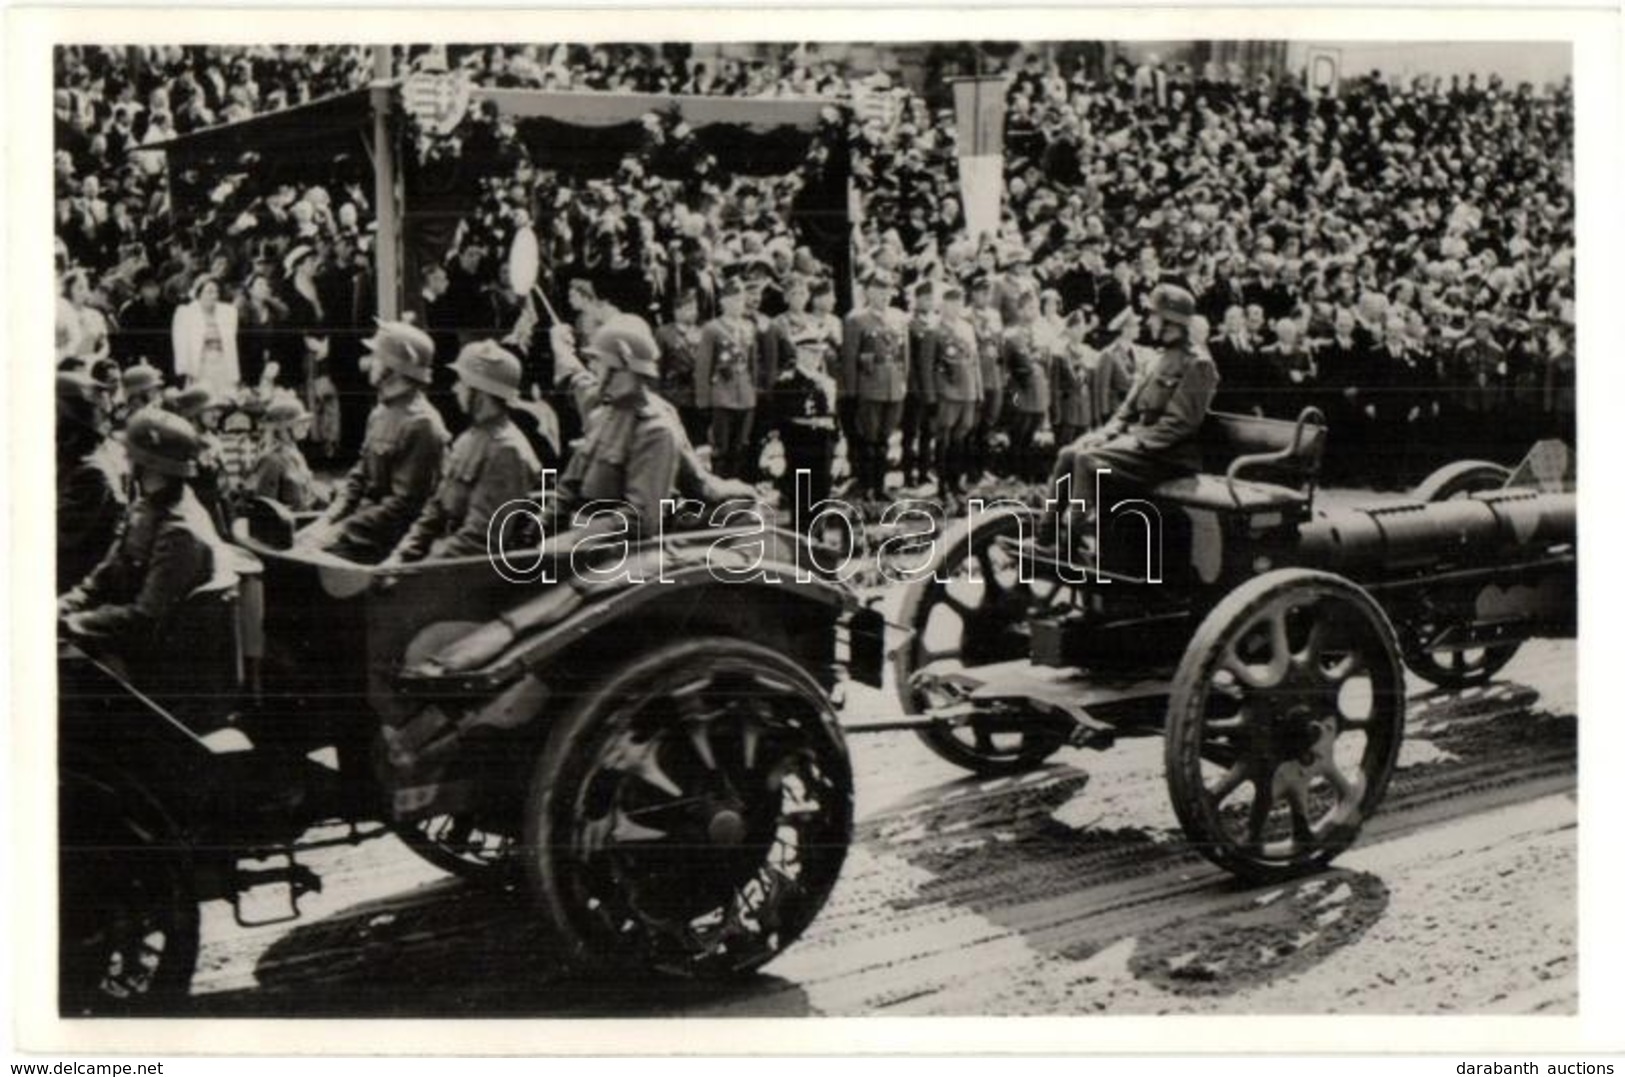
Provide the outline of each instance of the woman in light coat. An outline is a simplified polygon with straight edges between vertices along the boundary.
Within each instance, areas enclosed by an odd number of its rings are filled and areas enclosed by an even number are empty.
[[[205,385],[217,396],[229,396],[239,387],[240,377],[237,336],[238,313],[235,307],[221,301],[219,281],[211,276],[202,276],[191,288],[192,301],[176,309],[172,332],[176,374],[189,384],[194,383]]]

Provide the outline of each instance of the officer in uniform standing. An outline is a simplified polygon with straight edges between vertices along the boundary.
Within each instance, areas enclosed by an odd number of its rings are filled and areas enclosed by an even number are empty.
[[[969,478],[969,439],[975,427],[983,395],[980,350],[975,328],[966,315],[963,289],[951,284],[943,291],[941,318],[935,330],[931,353],[933,357],[927,377],[931,383],[936,403],[934,413],[937,466],[940,489],[945,494],[962,492]]]
[[[743,283],[736,278],[726,281],[720,295],[722,313],[702,329],[695,368],[696,406],[710,412],[710,440],[716,473],[732,479],[745,471],[745,456],[757,403],[757,381],[760,362],[758,329],[754,321],[745,316],[746,297]]]
[[[441,475],[448,437],[443,419],[423,394],[432,377],[433,343],[428,334],[404,322],[382,322],[376,335],[364,342],[371,352],[362,361],[380,399],[369,418],[361,458],[337,489],[334,502],[317,522],[300,534],[299,545],[317,547],[342,558],[366,564],[377,564],[395,548],[436,488]]]
[[[521,362],[494,341],[480,341],[463,347],[452,366],[458,377],[454,390],[458,404],[468,418],[469,426],[453,443],[447,465],[436,491],[405,536],[384,563],[392,564],[475,555],[487,551],[490,521],[504,504],[523,498],[537,487],[542,467],[525,436],[512,421],[508,408],[520,398]]]
[[[908,319],[903,312],[889,307],[893,282],[883,270],[871,270],[864,280],[866,307],[848,316],[843,330],[842,387],[856,397],[856,422],[858,441],[855,467],[859,494],[875,499],[885,496],[886,454],[890,436],[899,426],[909,382]]]
[[[704,412],[696,403],[695,372],[697,365],[701,334],[698,324],[698,296],[692,288],[679,294],[674,311],[674,322],[660,326],[655,335],[660,354],[660,394],[676,407],[690,442],[701,444],[707,441],[708,421]]]
[[[936,397],[934,373],[938,318],[935,287],[932,281],[926,280],[915,285],[908,329],[909,353],[913,360],[910,366],[910,382],[902,417],[904,486],[913,488],[926,481],[926,472],[935,462],[936,454],[934,445]],[[942,481],[940,469],[937,478]]]
[[[970,285],[970,319],[977,339],[982,391],[982,401],[978,413],[978,424],[972,436],[974,458],[971,477],[973,481],[992,470],[992,439],[1002,417],[1006,382],[1003,360],[1003,321],[993,302],[993,287],[991,279],[985,275],[974,278]]]
[[[59,615],[71,636],[118,665],[139,684],[145,667],[166,656],[156,653],[166,621],[176,606],[230,565],[230,558],[209,514],[188,486],[202,442],[187,420],[155,407],[137,412],[126,430],[125,446],[138,495],[125,516],[118,537],[99,564],[83,580],[59,599]]]
[[[1044,425],[1052,407],[1049,366],[1053,356],[1038,334],[1039,296],[1035,290],[1027,289],[1015,304],[1015,323],[1005,331],[1003,343],[1003,364],[1008,373],[1011,385],[1010,445],[1012,473],[1023,481],[1036,481],[1043,473],[1036,473],[1034,460],[1037,434]]]
[[[1163,351],[1139,377],[1124,402],[1105,425],[1074,442],[1059,454],[1052,481],[1070,473],[1073,479],[1071,497],[1094,501],[1097,473],[1108,468],[1111,474],[1102,496],[1109,504],[1174,477],[1198,471],[1201,461],[1196,435],[1209,410],[1220,379],[1210,356],[1192,346],[1189,331],[1196,305],[1191,293],[1176,286],[1162,286],[1151,295],[1152,314],[1160,323],[1157,336]]]

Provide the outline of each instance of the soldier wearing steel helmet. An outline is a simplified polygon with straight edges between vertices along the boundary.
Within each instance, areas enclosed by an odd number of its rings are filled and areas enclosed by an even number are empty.
[[[648,529],[660,518],[662,500],[672,497],[688,445],[677,410],[653,391],[659,380],[658,347],[645,321],[633,315],[616,314],[598,327],[578,357],[572,328],[561,324],[550,330],[556,382],[571,393],[582,416],[586,433],[558,481],[562,507],[572,507],[598,500],[622,503],[635,511]]]
[[[1053,480],[1070,473],[1073,480],[1071,497],[1094,501],[1096,474],[1109,468],[1113,490],[1123,486],[1144,489],[1168,479],[1199,470],[1201,461],[1196,435],[1209,410],[1220,377],[1207,352],[1193,346],[1189,329],[1195,313],[1195,298],[1182,287],[1163,285],[1153,293],[1150,311],[1159,324],[1157,335],[1162,352],[1141,374],[1116,412],[1101,428],[1078,439],[1059,454]]]
[[[421,330],[404,322],[380,322],[377,334],[364,342],[371,353],[362,360],[380,401],[369,415],[361,458],[337,489],[333,503],[318,522],[300,535],[300,545],[316,546],[344,559],[374,564],[391,553],[422,510],[439,482],[449,437],[442,417],[423,393],[431,382],[433,340]]]
[[[451,366],[458,378],[453,390],[458,404],[470,423],[453,444],[447,466],[436,491],[385,564],[465,556],[486,552],[490,521],[504,504],[527,496],[540,482],[541,465],[531,445],[510,418],[509,407],[519,398],[522,375],[520,360],[494,341],[486,340],[465,345]]]
[[[110,549],[96,567],[59,600],[59,612],[70,635],[128,668],[148,657],[159,630],[176,606],[221,571],[230,571],[231,561],[212,519],[189,487],[201,445],[198,435],[185,419],[154,407],[136,413],[126,431],[125,446],[138,492]]]

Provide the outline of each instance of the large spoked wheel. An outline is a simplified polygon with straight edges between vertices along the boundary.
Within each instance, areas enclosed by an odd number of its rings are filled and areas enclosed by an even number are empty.
[[[556,728],[534,772],[525,819],[524,865],[542,906],[546,930],[568,960],[588,974],[622,975],[650,971],[694,979],[749,975],[791,945],[814,920],[837,880],[852,835],[852,779],[844,742],[824,691],[798,664],[765,646],[712,636],[661,646],[614,672]]]
[[[1400,627],[1401,647],[1406,667],[1438,688],[1457,689],[1486,683],[1512,660],[1519,648],[1517,643],[1479,647],[1436,647],[1431,642],[1439,638],[1446,624],[1424,614],[1407,620]],[[1441,467],[1420,484],[1412,494],[1416,499],[1428,502],[1447,501],[1502,487],[1512,472],[1503,465],[1486,461],[1461,461]]]
[[[1404,681],[1392,628],[1377,603],[1352,583],[1327,573],[1287,568],[1253,578],[1223,600],[1203,621],[1178,667],[1171,695],[1165,752],[1168,784],[1176,813],[1189,839],[1204,856],[1240,877],[1267,882],[1322,868],[1353,843],[1363,823],[1378,807],[1397,760],[1405,714]]]
[[[1511,470],[1503,465],[1489,461],[1465,460],[1445,465],[1436,470],[1413,489],[1411,499],[1429,503],[1443,501],[1500,488],[1511,475]]]
[[[909,642],[894,652],[893,665],[899,699],[906,713],[921,714],[958,701],[951,679],[941,675],[1028,657],[1030,649],[1029,617],[1066,596],[1061,585],[1053,580],[1022,581],[1018,555],[1010,546],[1020,538],[1024,519],[1031,533],[1031,515],[1012,511],[983,518],[946,536],[943,553],[931,578],[917,583],[905,597],[899,618],[911,631]],[[1068,731],[1064,724],[1035,714],[1028,722],[980,716],[960,725],[934,724],[917,732],[921,740],[938,756],[973,773],[990,776],[1017,774],[1032,770],[1066,744]]]
[[[176,1013],[187,998],[199,948],[199,913],[185,850],[163,843],[167,830],[115,786],[85,773],[64,773],[61,798],[59,1001],[63,1016],[156,1016]]]
[[[425,861],[448,873],[482,885],[502,886],[517,877],[517,862],[514,856],[516,840],[512,834],[485,828],[477,818],[461,814],[442,814],[396,824],[393,828],[403,844]]]

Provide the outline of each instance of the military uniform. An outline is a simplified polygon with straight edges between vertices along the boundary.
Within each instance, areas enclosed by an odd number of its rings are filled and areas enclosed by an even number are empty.
[[[711,411],[710,438],[717,472],[728,477],[738,476],[745,468],[745,448],[748,444],[757,401],[757,380],[760,375],[759,335],[757,325],[747,317],[734,319],[719,318],[707,323],[701,334],[695,371],[696,402],[699,408]]]
[[[141,497],[129,508],[115,542],[98,565],[61,602],[64,611],[79,614],[75,626],[79,636],[102,646],[127,661],[147,657],[166,617],[180,603],[213,578],[217,566],[226,564],[221,541],[211,516],[188,487],[180,483],[160,493]]]
[[[915,311],[909,318],[908,337],[911,360],[909,371],[909,388],[901,421],[903,436],[903,462],[906,484],[912,486],[923,481],[925,470],[936,463],[935,440],[935,414],[937,401],[934,371],[936,350],[939,340],[937,331],[940,320],[938,316]]]
[[[699,326],[688,326],[672,323],[660,327],[655,335],[660,354],[659,393],[677,409],[690,440],[703,442],[707,436],[708,421],[703,410],[697,405],[696,372],[702,331]]]
[[[572,509],[592,501],[623,502],[648,522],[660,519],[661,501],[672,497],[688,442],[675,406],[653,394],[637,407],[625,408],[602,403],[599,379],[577,362],[560,370],[560,381],[568,388],[583,418],[585,433],[559,480],[560,508]]]
[[[435,492],[392,555],[403,562],[465,556],[486,552],[489,521],[504,504],[524,497],[536,488],[542,467],[528,441],[506,414],[467,429],[454,441],[445,471]]]
[[[1184,343],[1165,347],[1155,362],[1141,375],[1116,413],[1098,435],[1087,435],[1062,454],[1063,467],[1068,455],[1072,458],[1073,497],[1093,499],[1096,471],[1110,468],[1114,485],[1126,484],[1143,489],[1180,475],[1199,471],[1202,458],[1196,436],[1220,383],[1217,369],[1209,356]]]
[[[883,491],[886,447],[891,433],[898,428],[909,383],[908,319],[903,312],[889,308],[881,312],[871,308],[859,311],[846,318],[843,334],[842,376],[840,384],[857,398],[856,424],[862,470],[858,472],[861,487],[877,495]]]
[[[939,477],[944,487],[952,486],[963,474],[968,462],[965,458],[966,443],[975,426],[983,392],[979,346],[974,328],[967,319],[944,319],[937,325],[931,351],[932,359],[928,376],[935,401],[934,416]]]
[[[377,563],[390,553],[411,525],[439,483],[449,434],[439,413],[419,391],[377,405],[369,417],[360,461],[353,467],[338,490],[328,517],[336,521],[337,537],[325,547],[332,554],[361,563]]]
[[[1036,437],[1052,407],[1050,370],[1051,351],[1040,341],[1036,325],[1016,325],[1006,331],[1002,342],[1003,364],[1009,376],[1011,454],[1018,474],[1030,474],[1033,469],[1033,454]]]
[[[1003,321],[995,307],[981,307],[971,309],[970,317],[978,344],[982,393],[982,400],[978,416],[978,426],[972,437],[979,454],[981,467],[986,468],[992,462],[990,441],[1003,416],[1006,387],[1006,376],[1003,364]]]

